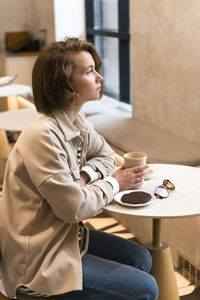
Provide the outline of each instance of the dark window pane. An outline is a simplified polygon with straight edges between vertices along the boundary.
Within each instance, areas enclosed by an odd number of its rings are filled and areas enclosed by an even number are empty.
[[[104,76],[105,94],[121,101],[129,103],[130,101],[130,81],[129,58],[129,41],[130,37],[129,30],[129,0],[85,0],[86,5],[87,33],[87,39],[93,43],[94,43],[101,57],[103,62],[102,75]]]
[[[95,36],[95,45],[97,49],[101,56],[103,63],[102,74],[104,78],[105,90],[105,94],[107,94],[116,98],[119,99],[119,40],[115,38],[98,36]]]
[[[113,29],[117,30],[118,28],[118,0],[95,0],[94,3],[94,28],[99,29],[108,29],[113,30]]]
[[[94,28],[97,29],[101,28],[101,4],[100,0],[94,0],[93,4],[94,2]]]

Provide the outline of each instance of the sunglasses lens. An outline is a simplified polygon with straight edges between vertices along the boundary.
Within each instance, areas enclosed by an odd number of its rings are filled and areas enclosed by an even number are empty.
[[[170,181],[166,179],[166,180],[163,181],[163,185],[168,189],[170,190],[174,190],[175,188],[174,184],[170,182]]]
[[[154,194],[154,195],[159,197],[160,199],[167,198],[169,194],[168,190],[164,187],[163,186],[159,186],[157,187],[156,188]]]

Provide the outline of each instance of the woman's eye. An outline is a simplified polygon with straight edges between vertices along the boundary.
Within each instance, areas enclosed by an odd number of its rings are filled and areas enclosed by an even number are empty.
[[[92,72],[92,69],[89,69],[87,73],[88,73],[88,74]]]

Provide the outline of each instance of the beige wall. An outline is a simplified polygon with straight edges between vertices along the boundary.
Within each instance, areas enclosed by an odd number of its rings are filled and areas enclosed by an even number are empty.
[[[28,27],[29,31],[34,39],[40,39],[42,38],[40,29],[41,30],[46,30],[46,44],[55,40],[55,30],[54,9],[54,0],[28,0],[27,5],[28,23]]]
[[[130,0],[131,8],[131,52],[132,94],[133,116],[139,119],[194,142],[200,144],[200,12],[200,0]],[[175,266],[177,265],[177,256],[179,251],[196,265],[200,268],[200,239],[198,238],[200,230],[200,216],[195,217],[174,219],[166,219],[162,220],[162,240],[168,242],[171,248],[173,261]],[[144,243],[152,239],[152,220],[148,218],[131,217],[126,215],[113,213],[111,214],[131,232],[136,235],[139,240]]]
[[[141,120],[159,127],[170,132],[194,142],[200,144],[200,36],[200,0],[195,0],[131,0],[131,29],[132,33],[131,38],[132,63],[131,67],[132,73],[132,89],[133,115]]]
[[[27,0],[14,1],[12,0],[0,0],[0,51],[6,50],[5,49],[5,32],[21,31],[25,31],[28,25],[28,21],[27,12],[28,12],[27,7]]]

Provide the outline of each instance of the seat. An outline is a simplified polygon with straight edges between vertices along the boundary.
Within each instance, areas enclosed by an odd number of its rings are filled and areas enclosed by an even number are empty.
[[[1,293],[0,294],[0,300],[6,300],[11,299],[7,297]]]
[[[9,154],[11,149],[11,145],[9,144],[7,136],[5,130],[0,130],[0,147],[1,145],[0,150],[0,157],[8,157]]]
[[[163,130],[158,127],[151,125],[133,117],[129,117],[123,114],[113,115],[110,111],[110,113],[91,116],[87,117],[87,120],[91,122],[94,128],[99,134],[103,136],[110,145],[118,154],[122,155],[127,152],[141,151],[147,154],[147,163],[153,163],[178,164],[192,166],[196,166],[200,165],[200,142],[195,143]]]
[[[116,163],[116,166],[119,167],[123,166],[124,164],[124,158],[120,155],[116,153],[114,155]]]

